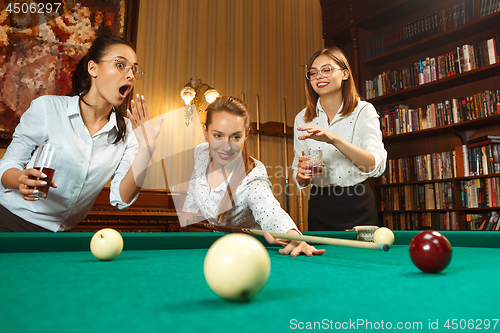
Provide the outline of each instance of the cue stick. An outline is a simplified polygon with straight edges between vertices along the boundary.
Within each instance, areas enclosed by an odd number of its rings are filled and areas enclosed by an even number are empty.
[[[257,93],[256,97],[257,101],[257,118],[256,122],[257,138],[257,160],[261,161],[261,155],[260,136],[260,131],[259,133],[260,127],[260,119],[259,100],[259,96]]]
[[[161,162],[163,174],[164,179],[166,187],[169,191],[170,192],[167,180],[166,170],[164,161],[162,158]]]
[[[303,231],[304,225],[304,221],[303,202],[303,192],[300,188],[299,190],[299,220],[300,218],[299,225],[299,230],[302,231]],[[301,65],[304,67],[305,72],[307,72],[308,65],[306,64]],[[304,154],[305,153],[301,154],[304,155]]]
[[[287,144],[287,140],[286,133],[287,129],[286,114],[286,101],[284,97],[283,100],[283,116],[284,138],[284,143],[285,147],[284,151],[285,165],[285,184],[286,206],[286,211],[289,215],[290,212],[289,205],[289,182],[288,177],[289,179],[288,170],[288,163]]]
[[[342,239],[325,237],[301,235],[272,232],[260,230],[215,225],[208,223],[199,222],[191,225],[194,226],[198,226],[213,230],[224,232],[228,232],[245,233],[251,235],[264,236],[264,232],[268,232],[272,236],[276,238],[299,241],[304,241],[311,244],[317,244],[332,245],[367,249],[388,251],[391,247],[386,244],[366,242],[362,241]]]
[[[299,229],[302,233],[304,227],[304,223],[303,202],[303,193],[301,189],[299,189],[299,225]]]

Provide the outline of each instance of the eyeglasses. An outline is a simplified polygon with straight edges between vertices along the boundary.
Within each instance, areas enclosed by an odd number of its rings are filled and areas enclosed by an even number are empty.
[[[344,70],[340,68],[336,68],[331,65],[325,65],[318,70],[314,68],[311,69],[306,72],[306,78],[311,81],[317,79],[319,73],[324,78],[330,77],[335,71],[340,70]]]
[[[128,73],[131,68],[133,70],[132,71],[136,80],[140,80],[143,76],[145,72],[144,71],[140,65],[136,64],[130,64],[130,62],[126,59],[121,57],[110,60],[102,60],[99,62],[114,62],[116,66],[116,67],[120,73],[124,74]]]

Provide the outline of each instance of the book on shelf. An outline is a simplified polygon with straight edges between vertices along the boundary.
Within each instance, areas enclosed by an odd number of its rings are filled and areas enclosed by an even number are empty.
[[[454,149],[456,160],[456,176],[459,177],[464,177],[469,174],[468,169],[468,163],[465,163],[468,161],[467,150],[466,145],[461,145],[463,146],[458,146]]]
[[[457,166],[456,168],[457,163],[456,152],[455,150],[452,150],[451,155],[452,153],[452,163],[453,177],[458,177],[457,174]]]
[[[489,39],[488,41],[487,39],[488,58],[489,64],[495,64],[497,61],[497,52],[495,39]]]
[[[493,156],[493,169],[494,173],[500,173],[500,148],[497,144],[493,144],[495,145],[492,145],[492,149],[491,152]]]

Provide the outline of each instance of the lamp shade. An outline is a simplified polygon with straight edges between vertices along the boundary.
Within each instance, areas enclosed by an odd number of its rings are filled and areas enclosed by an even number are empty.
[[[211,103],[215,101],[215,100],[219,95],[218,91],[213,88],[208,88],[204,94],[205,98],[205,100],[209,103]]]
[[[196,94],[195,90],[191,87],[191,86],[187,85],[182,89],[180,94],[185,103],[185,105],[189,105],[194,98]]]

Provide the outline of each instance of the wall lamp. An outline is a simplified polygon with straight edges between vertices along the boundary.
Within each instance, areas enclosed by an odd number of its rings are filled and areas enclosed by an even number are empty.
[[[185,109],[185,123],[187,127],[192,120],[194,109],[195,109],[199,112],[204,112],[207,106],[214,101],[219,95],[218,91],[207,84],[202,82],[199,78],[193,77],[186,84],[181,90],[180,95],[183,100],[184,100],[186,108]],[[201,98],[202,93],[204,98]]]

